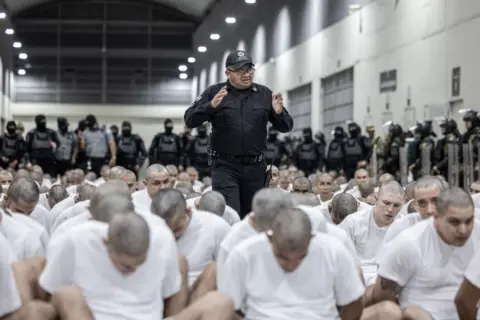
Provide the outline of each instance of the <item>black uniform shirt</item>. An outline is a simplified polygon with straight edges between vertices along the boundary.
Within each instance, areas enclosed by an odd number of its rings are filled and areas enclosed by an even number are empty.
[[[267,124],[269,120],[278,132],[289,132],[293,127],[293,120],[285,108],[279,115],[274,110],[272,104],[272,91],[265,86],[254,84],[249,88],[244,90],[236,89],[228,82],[214,85],[206,89],[186,111],[184,118],[186,125],[191,128],[197,127],[207,121],[212,123],[212,134],[211,139],[212,149],[220,154],[225,154],[239,156],[259,156],[266,148]],[[226,84],[228,92],[216,109],[211,106],[211,102],[214,97]]]

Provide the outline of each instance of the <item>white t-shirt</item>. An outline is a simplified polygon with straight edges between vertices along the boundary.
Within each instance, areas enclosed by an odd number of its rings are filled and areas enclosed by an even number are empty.
[[[42,246],[45,251],[46,251],[48,245],[49,239],[49,235],[45,228],[39,223],[33,219],[29,216],[23,215],[25,214],[12,213],[12,217],[17,220],[21,222],[30,229],[30,231],[35,237],[39,239]]]
[[[49,209],[45,208],[42,204],[37,204],[36,206],[29,216],[44,227],[47,231],[48,233],[49,229],[49,221],[48,217]]]
[[[240,218],[238,214],[234,209],[227,205],[224,212],[223,219],[231,226],[232,226],[237,223],[240,222]]]
[[[132,194],[133,201],[134,203],[145,207],[150,209],[151,207],[152,200],[149,195],[147,189],[142,189],[144,190],[137,191]]]
[[[316,234],[311,240],[307,255],[297,269],[292,272],[285,272],[279,265],[272,251],[270,242],[265,234],[259,234],[248,239],[235,246],[227,259],[225,266],[225,279],[219,285],[219,291],[232,298],[236,310],[245,310],[245,319],[252,320],[309,319],[335,320],[339,318],[337,306],[345,306],[357,300],[363,296],[365,288],[359,276],[354,259],[338,241],[326,235]]]
[[[133,273],[127,276],[122,275],[113,265],[103,241],[107,237],[108,225],[104,223],[95,221],[90,221],[78,226],[51,241],[48,250],[47,263],[44,270],[39,279],[40,286],[49,293],[55,293],[59,287],[71,285],[79,286],[84,295],[85,299],[93,314],[95,319],[110,320],[127,320],[134,319],[142,320],[163,319],[163,300],[174,295],[180,291],[181,277],[179,271],[177,251],[174,244],[163,241],[164,236],[154,231],[152,237],[148,255],[146,262]]]
[[[39,199],[38,204],[40,204],[46,208],[48,210],[52,209],[50,207],[49,201],[48,203],[47,193],[42,193],[39,195]]]
[[[61,213],[60,214],[54,222],[52,227],[51,229],[51,233],[53,234],[60,224],[61,224],[67,220],[76,216],[88,210],[88,208],[90,204],[90,200],[85,200],[87,201],[82,201],[75,204],[72,207],[68,208]]]
[[[3,234],[4,233],[0,232],[0,247],[1,253],[0,255],[10,263],[17,261],[17,258],[9,242]]]
[[[6,241],[2,236],[0,241],[0,245],[2,249],[2,254],[0,254],[0,318],[6,315],[16,311],[20,309],[21,305],[21,301],[19,293],[17,289],[16,284],[10,264],[7,255],[3,255],[4,251],[10,245]]]
[[[209,264],[215,261],[218,255],[220,244],[230,231],[230,226],[220,217],[211,213],[200,211],[196,211],[191,215],[191,219],[184,234],[177,240],[178,251],[185,256],[187,260],[189,268],[189,287],[193,284],[197,278]]]
[[[31,229],[24,223],[1,211],[2,218],[0,222],[0,232],[8,241],[17,259],[22,260],[29,258],[38,256],[43,257],[45,256],[45,251],[38,235],[31,231]]]
[[[349,194],[350,194],[355,198],[357,199],[361,197],[361,194],[359,189],[358,186],[354,186],[353,188],[345,192]]]
[[[480,222],[475,219],[475,225],[470,238],[463,247],[456,247],[446,244],[439,236],[434,226],[434,219],[433,217],[416,224],[401,233],[385,246],[385,252],[379,261],[378,276],[394,281],[403,288],[399,296],[399,304],[402,309],[415,305],[420,307],[430,313],[435,320],[456,320],[458,316],[454,302],[455,297],[460,285],[463,280],[463,276],[472,257],[480,249]]]
[[[332,198],[333,199],[323,202],[319,207],[320,211],[329,222],[333,223],[332,217],[329,211],[328,207],[331,202],[334,199]],[[358,206],[358,211],[366,210],[367,209],[372,208],[372,206],[364,202],[362,202],[357,200]]]
[[[384,238],[384,244],[389,242],[392,240],[399,234],[403,231],[409,228],[419,222],[423,220],[420,214],[420,213],[417,212],[415,213],[408,214],[397,219],[391,224]]]
[[[78,215],[67,220],[58,226],[52,234],[51,237],[53,238],[63,234],[64,233],[75,227],[84,223],[90,220],[91,216],[90,211],[86,211]]]
[[[75,204],[75,197],[76,196],[72,195],[56,204],[50,211],[47,216],[48,220],[48,231],[51,232],[53,226],[55,221],[61,213],[69,208],[73,207]]]
[[[377,269],[376,256],[382,246],[383,240],[388,229],[388,226],[384,227],[377,226],[373,216],[374,206],[372,208],[356,212],[347,216],[338,226],[345,230],[355,245],[356,253],[361,268],[367,285],[373,283],[376,277]]]

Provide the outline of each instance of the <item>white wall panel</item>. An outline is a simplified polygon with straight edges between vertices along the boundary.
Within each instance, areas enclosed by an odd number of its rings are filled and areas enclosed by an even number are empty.
[[[275,91],[286,92],[308,83],[313,83],[350,67],[354,67],[354,120],[361,124],[365,123],[367,106],[370,101],[372,123],[380,127],[387,98],[386,94],[379,92],[379,72],[397,69],[397,90],[389,94],[390,107],[395,121],[403,123],[408,91],[410,87],[412,104],[416,109],[417,120],[423,120],[425,105],[447,104],[451,98],[451,69],[457,66],[461,66],[461,96],[464,100],[464,107],[478,108],[480,97],[478,85],[480,46],[480,0],[400,0],[396,6],[395,1],[380,0],[364,7],[344,20],[313,36],[307,41],[285,52],[272,61],[268,61],[257,68],[256,80],[270,87]],[[318,108],[311,113],[317,115],[323,114],[322,103],[313,103],[311,108]],[[319,101],[318,97],[312,97],[312,101]],[[313,127],[322,127],[313,123]]]

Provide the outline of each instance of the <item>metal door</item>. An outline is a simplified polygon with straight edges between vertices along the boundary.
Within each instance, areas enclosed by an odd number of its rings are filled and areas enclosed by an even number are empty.
[[[294,121],[294,126],[291,134],[299,136],[301,135],[303,129],[311,127],[311,109],[312,105],[311,86],[311,82],[309,84],[296,88],[288,92],[288,97],[289,101],[288,106],[288,110],[292,117]]]
[[[353,103],[354,99],[353,74],[353,68],[352,68],[331,76],[322,80],[322,86],[323,114],[323,131],[327,140],[331,140],[333,137],[330,132],[337,126],[342,126],[345,130],[345,123],[349,120],[353,120]]]

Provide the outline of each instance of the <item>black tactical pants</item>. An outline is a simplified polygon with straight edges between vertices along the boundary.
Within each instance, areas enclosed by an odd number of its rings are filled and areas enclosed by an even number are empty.
[[[266,164],[264,160],[253,164],[243,164],[239,162],[214,159],[211,166],[212,180],[212,184],[213,190],[221,193],[225,198],[228,205],[238,212],[242,219],[251,212],[251,205],[253,197],[257,191],[265,187],[266,169]]]
[[[69,170],[73,167],[71,162],[73,162],[70,160],[56,160],[56,172],[55,176],[60,175],[61,178],[68,170]]]

